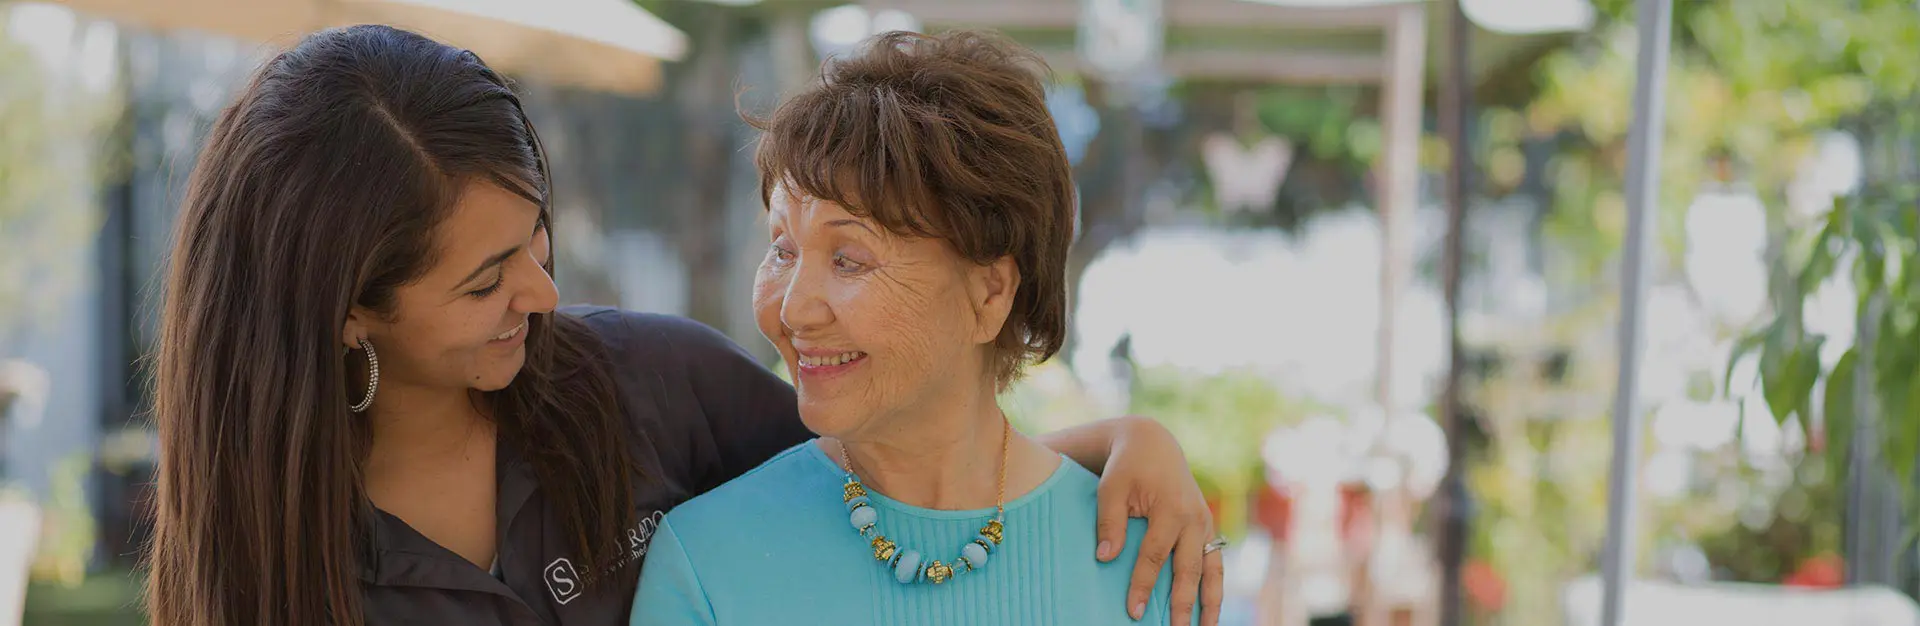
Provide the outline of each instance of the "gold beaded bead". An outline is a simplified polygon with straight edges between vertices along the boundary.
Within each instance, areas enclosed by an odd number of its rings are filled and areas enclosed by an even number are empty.
[[[950,566],[944,564],[940,561],[936,560],[926,568],[926,578],[937,585],[943,583],[953,576],[953,571]]]
[[[989,539],[996,545],[1001,543],[1003,539],[1003,525],[1001,521],[997,520],[991,520],[980,530],[981,534]]]
[[[876,535],[871,542],[875,559],[879,561],[889,561],[895,553],[897,548],[896,544],[882,535]]]
[[[868,495],[863,485],[856,481],[847,481],[844,486],[844,501],[850,501],[859,497],[865,497]]]

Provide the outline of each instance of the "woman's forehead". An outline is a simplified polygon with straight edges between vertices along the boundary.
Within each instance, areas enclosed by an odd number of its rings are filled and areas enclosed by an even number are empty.
[[[776,187],[772,195],[769,210],[772,215],[771,219],[778,221],[782,220],[803,223],[815,223],[828,220],[854,218],[869,222],[867,218],[853,215],[845,206],[837,202],[804,194],[783,186]]]
[[[508,248],[523,243],[540,215],[540,207],[517,194],[488,182],[474,182],[467,185],[445,219],[437,226],[435,236],[440,261],[433,272],[450,265],[449,272],[462,271],[477,263]]]
[[[474,181],[464,185],[442,229],[450,235],[458,234],[451,231],[484,232],[496,230],[507,225],[517,225],[525,221],[539,219],[540,206],[518,194],[487,181]]]

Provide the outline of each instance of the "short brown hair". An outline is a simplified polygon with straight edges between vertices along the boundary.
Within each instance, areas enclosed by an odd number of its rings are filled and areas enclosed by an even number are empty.
[[[765,203],[779,182],[803,196],[832,201],[900,236],[943,239],[962,257],[981,265],[1011,256],[1022,275],[1008,319],[995,344],[996,383],[1010,383],[1026,363],[1047,360],[1060,350],[1067,332],[1065,264],[1074,229],[1074,190],[1069,162],[1045,102],[1046,65],[1036,54],[995,33],[956,31],[933,35],[895,31],[871,37],[852,55],[827,62],[819,79],[780,105],[769,119],[747,119],[763,133],[755,156]]]

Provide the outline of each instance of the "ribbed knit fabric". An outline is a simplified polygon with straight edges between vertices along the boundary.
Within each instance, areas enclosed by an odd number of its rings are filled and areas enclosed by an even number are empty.
[[[1145,522],[1133,519],[1125,551],[1111,564],[1096,561],[1095,506],[1096,476],[1063,458],[1059,469],[1038,488],[1007,504],[1004,541],[983,567],[942,584],[896,582],[892,572],[872,557],[872,547],[851,528],[842,497],[843,473],[812,441],[789,450],[751,472],[670,512],[651,541],[630,624],[642,626],[694,624],[970,625],[1133,624],[1124,607],[1129,577]],[[950,564],[995,511],[943,511],[907,506],[877,493],[869,494],[879,514],[878,531],[906,548]],[[1171,573],[1163,570],[1142,624],[1167,624]]]

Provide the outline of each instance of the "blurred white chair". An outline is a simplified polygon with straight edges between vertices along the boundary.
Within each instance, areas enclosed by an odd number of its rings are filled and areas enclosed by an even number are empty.
[[[0,626],[18,626],[22,623],[25,606],[26,584],[38,543],[41,517],[39,508],[31,502],[0,496]]]
[[[11,495],[0,480],[0,626],[19,626],[23,619],[27,580],[40,538],[41,513],[39,507],[29,500]],[[16,360],[0,360],[0,443],[13,424],[35,425],[40,421],[51,380],[45,370],[33,364]]]

